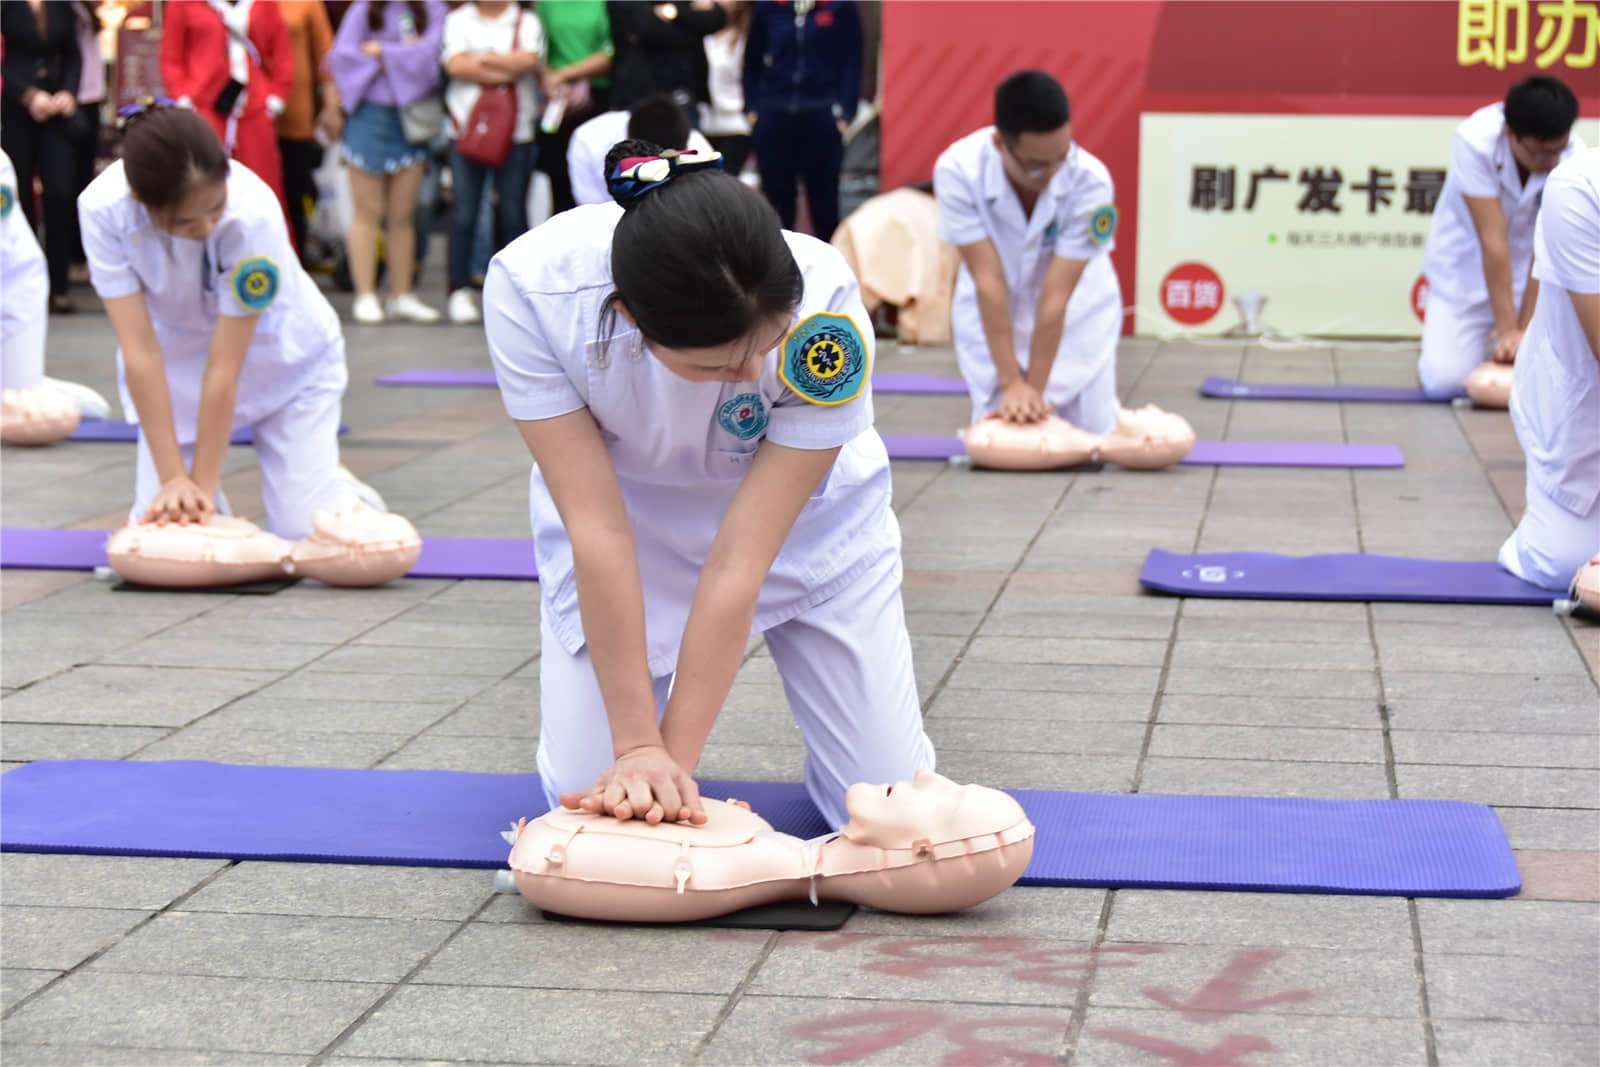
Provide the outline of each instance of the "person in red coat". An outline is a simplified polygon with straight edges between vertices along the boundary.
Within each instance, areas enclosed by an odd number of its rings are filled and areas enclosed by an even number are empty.
[[[293,89],[294,61],[288,29],[274,0],[207,0],[165,4],[160,57],[161,74],[167,94],[191,107],[208,120],[232,155],[270,185],[288,215],[281,160],[274,121]]]

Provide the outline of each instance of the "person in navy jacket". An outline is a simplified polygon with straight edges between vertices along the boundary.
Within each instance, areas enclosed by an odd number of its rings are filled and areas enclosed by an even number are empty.
[[[857,111],[862,70],[862,28],[854,0],[765,0],[754,5],[745,56],[744,94],[762,188],[787,230],[795,226],[797,180],[804,182],[815,235],[827,241],[839,222],[838,194],[844,132]]]

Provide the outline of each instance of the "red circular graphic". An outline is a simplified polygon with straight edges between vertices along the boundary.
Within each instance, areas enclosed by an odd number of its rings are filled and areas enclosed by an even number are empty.
[[[1419,275],[1411,290],[1410,299],[1412,309],[1419,321],[1425,321],[1426,308],[1428,302],[1429,286],[1425,275]]]
[[[1187,325],[1199,325],[1215,317],[1221,309],[1225,293],[1221,277],[1205,263],[1190,261],[1175,266],[1162,281],[1160,291],[1161,304],[1167,314],[1180,323]]]

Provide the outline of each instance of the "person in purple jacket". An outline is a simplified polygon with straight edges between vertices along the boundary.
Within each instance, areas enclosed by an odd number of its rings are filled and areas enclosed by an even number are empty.
[[[863,40],[859,13],[853,0],[763,0],[754,4],[745,51],[743,81],[745,103],[762,189],[787,230],[795,227],[797,180],[804,183],[815,236],[828,241],[839,221],[839,180],[843,154],[843,134],[856,113],[860,94]]]
[[[348,241],[350,269],[357,294],[351,313],[358,323],[383,323],[387,314],[376,294],[378,226],[384,226],[391,297],[388,315],[424,324],[438,321],[440,312],[420,301],[411,291],[415,270],[415,237],[413,216],[425,170],[428,138],[413,128],[411,141],[401,112],[439,96],[441,39],[448,8],[440,1],[356,0],[345,14],[326,62],[348,114],[343,144],[347,160],[354,210]]]

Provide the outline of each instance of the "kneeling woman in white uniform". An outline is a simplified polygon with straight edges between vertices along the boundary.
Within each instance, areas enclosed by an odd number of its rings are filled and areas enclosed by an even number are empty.
[[[486,332],[503,398],[536,460],[531,482],[532,525],[542,584],[541,731],[537,763],[549,801],[629,817],[704,820],[692,773],[754,632],[763,632],[808,748],[805,779],[810,796],[834,827],[845,822],[844,791],[855,781],[901,781],[935,762],[921,719],[901,598],[900,533],[892,512],[889,461],[873,425],[869,381],[874,342],[855,279],[840,254],[822,241],[785,231],[763,198],[720,170],[715,156],[662,158],[654,143],[625,140],[605,160],[615,204],[583,206],[561,214],[508,246],[491,264],[484,292]]]
[[[231,430],[253,427],[269,530],[292,541],[310,534],[314,509],[345,510],[372,493],[339,467],[337,433],[347,373],[338,317],[301,266],[291,246],[279,201],[269,186],[243,165],[233,165],[209,124],[194,111],[155,104],[127,114],[121,159],[96,178],[78,198],[81,229],[94,287],[104,302],[119,345],[118,368],[124,408],[140,423],[135,500],[130,520],[202,521],[214,512]]]
[[[1500,564],[1526,581],[1554,590],[1567,590],[1579,569],[1600,552],[1600,148],[1584,150],[1554,169],[1547,182],[1535,229],[1533,274],[1541,286],[1535,311],[1515,364],[1510,413],[1526,457],[1526,509],[1521,522],[1499,551]]]

